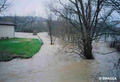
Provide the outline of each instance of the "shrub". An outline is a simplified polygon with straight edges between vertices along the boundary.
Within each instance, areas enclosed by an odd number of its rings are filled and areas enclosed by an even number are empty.
[[[38,32],[35,30],[33,31],[33,35],[37,35]]]
[[[116,42],[114,41],[110,43],[110,48],[114,48],[116,44]]]
[[[120,53],[120,44],[119,42],[116,46],[117,51],[119,51]]]
[[[119,50],[120,52],[120,39],[116,39],[116,40],[110,43],[110,48],[116,48],[118,52]]]

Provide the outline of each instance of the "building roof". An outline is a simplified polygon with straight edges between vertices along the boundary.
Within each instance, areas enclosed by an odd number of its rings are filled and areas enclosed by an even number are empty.
[[[6,22],[0,21],[0,25],[4,25],[15,26],[15,24],[11,22]]]

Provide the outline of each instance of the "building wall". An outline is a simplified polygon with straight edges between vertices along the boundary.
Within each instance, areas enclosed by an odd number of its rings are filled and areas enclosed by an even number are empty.
[[[3,37],[7,37],[11,38],[15,37],[14,26],[4,25],[0,25],[0,38]]]

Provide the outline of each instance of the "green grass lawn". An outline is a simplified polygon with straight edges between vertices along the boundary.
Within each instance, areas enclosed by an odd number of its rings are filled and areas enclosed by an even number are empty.
[[[0,61],[8,61],[14,58],[29,58],[36,54],[40,49],[43,43],[44,42],[40,42],[38,39],[34,39],[20,38],[14,38],[10,39],[0,40]]]

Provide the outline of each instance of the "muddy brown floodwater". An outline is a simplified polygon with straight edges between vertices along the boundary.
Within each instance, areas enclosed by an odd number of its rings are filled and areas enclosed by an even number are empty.
[[[95,60],[85,60],[81,59],[78,55],[69,53],[67,53],[64,51],[59,51],[62,47],[57,41],[54,45],[50,45],[49,40],[47,33],[39,33],[38,36],[43,40],[44,44],[39,52],[32,57],[34,58],[28,59],[15,59],[11,61],[7,62],[0,62],[0,82],[94,82],[95,76],[99,73],[106,75],[106,72],[114,67],[114,65],[120,57],[120,53],[116,52],[114,52],[114,49],[110,49],[106,48],[106,43],[101,43],[103,42],[98,43],[94,43],[94,51],[96,51],[94,54],[95,58]],[[16,37],[31,38],[37,38],[37,36],[33,36],[32,34],[24,33],[16,33]],[[109,52],[113,52],[106,55],[99,54],[102,53],[106,53]],[[100,53],[96,53],[96,52],[98,52]]]

